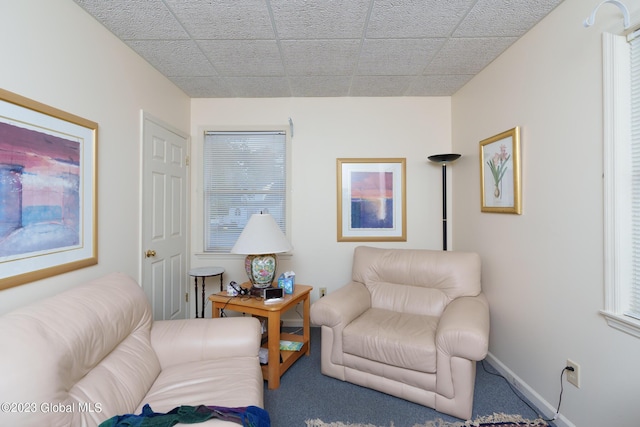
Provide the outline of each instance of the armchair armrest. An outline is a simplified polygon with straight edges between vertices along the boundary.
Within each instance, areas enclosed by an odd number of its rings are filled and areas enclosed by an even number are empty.
[[[490,322],[488,301],[483,293],[475,297],[460,297],[450,303],[442,315],[436,333],[436,343],[438,352],[442,352],[450,357],[461,357],[466,359],[478,361],[484,359],[488,351],[488,346]]]
[[[353,320],[370,308],[371,304],[371,296],[366,286],[362,283],[352,281],[336,291],[328,294],[315,302],[310,308],[310,318],[311,322],[322,327],[322,373],[334,372],[331,376],[344,380],[343,368],[339,366],[343,364],[342,336],[344,328],[350,324]]]
[[[369,292],[364,284],[356,282],[351,282],[334,292],[330,293],[316,301],[312,306],[310,310],[310,315],[312,323],[322,326],[327,326],[333,328],[337,327],[341,330],[347,325],[371,306],[371,297]]]
[[[162,369],[172,365],[211,359],[242,357],[258,357],[261,340],[261,328],[258,319],[251,317],[233,317],[229,318],[201,319],[189,319],[154,321],[151,330],[151,344],[157,355]]]

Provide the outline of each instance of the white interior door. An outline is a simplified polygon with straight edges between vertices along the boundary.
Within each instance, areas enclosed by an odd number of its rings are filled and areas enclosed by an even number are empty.
[[[187,270],[188,230],[187,226],[188,162],[188,137],[143,113],[143,131],[142,226],[142,278],[143,288],[151,303],[155,320],[188,318]]]

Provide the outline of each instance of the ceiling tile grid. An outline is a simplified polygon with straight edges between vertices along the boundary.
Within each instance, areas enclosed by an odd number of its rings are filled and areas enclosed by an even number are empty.
[[[360,39],[363,35],[369,9],[371,5],[371,0],[319,0],[315,1],[303,0],[271,0],[266,3],[273,13],[274,23],[278,37],[282,40],[311,39]]]
[[[373,8],[369,24],[366,33],[366,37],[371,38],[436,38],[449,37],[473,5],[476,0],[455,0],[451,1],[433,0],[404,0],[400,1],[388,0],[378,0],[373,2]]]
[[[280,54],[280,48],[275,40],[198,40],[198,45],[211,64],[213,64],[217,72],[222,76],[285,76],[285,70]]]
[[[297,76],[304,75],[332,75],[339,76],[352,75],[356,66],[361,44],[359,40],[352,39],[342,40],[286,40],[281,42],[284,66],[288,74]]]
[[[358,76],[374,75],[401,76],[411,76],[420,75],[427,65],[433,60],[434,56],[441,48],[446,39],[440,38],[431,39],[367,39],[362,47],[359,58],[357,72]]]
[[[303,97],[376,96],[451,96],[556,7],[562,0],[348,0],[73,0],[81,7],[191,97]]]
[[[229,40],[242,40],[273,39],[275,36],[273,23],[265,0],[148,0],[157,4],[158,8],[166,8],[170,10],[179,24],[183,26],[193,39],[200,40],[224,39]],[[100,2],[106,0],[89,0],[93,2]],[[112,0],[119,2],[126,2],[129,0]]]

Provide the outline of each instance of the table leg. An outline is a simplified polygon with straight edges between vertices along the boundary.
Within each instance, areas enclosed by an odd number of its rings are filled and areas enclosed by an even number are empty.
[[[217,304],[215,302],[212,306],[212,318],[219,318],[220,316],[220,309],[219,309]]]
[[[195,299],[195,318],[198,318],[198,279],[197,275],[194,279],[195,293],[194,291]]]
[[[205,300],[205,277],[202,277],[202,301],[201,314],[201,318],[204,318]]]
[[[268,389],[275,389],[279,388],[280,382],[280,311],[276,310],[277,311],[270,311],[268,315],[268,365],[267,369],[268,375],[267,382],[268,380]]]
[[[306,356],[310,356],[310,301],[309,294],[307,294],[303,301],[303,334],[304,342],[308,343],[306,354]]]

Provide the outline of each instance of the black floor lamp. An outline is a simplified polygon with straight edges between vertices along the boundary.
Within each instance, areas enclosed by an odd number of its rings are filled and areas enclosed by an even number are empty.
[[[439,154],[437,155],[433,155],[428,157],[429,160],[435,163],[440,163],[442,166],[442,206],[443,214],[442,212],[443,220],[442,218],[443,224],[442,223],[443,230],[443,250],[447,251],[447,206],[446,191],[447,187],[446,182],[446,169],[447,163],[451,163],[458,159],[462,155],[458,154]]]

